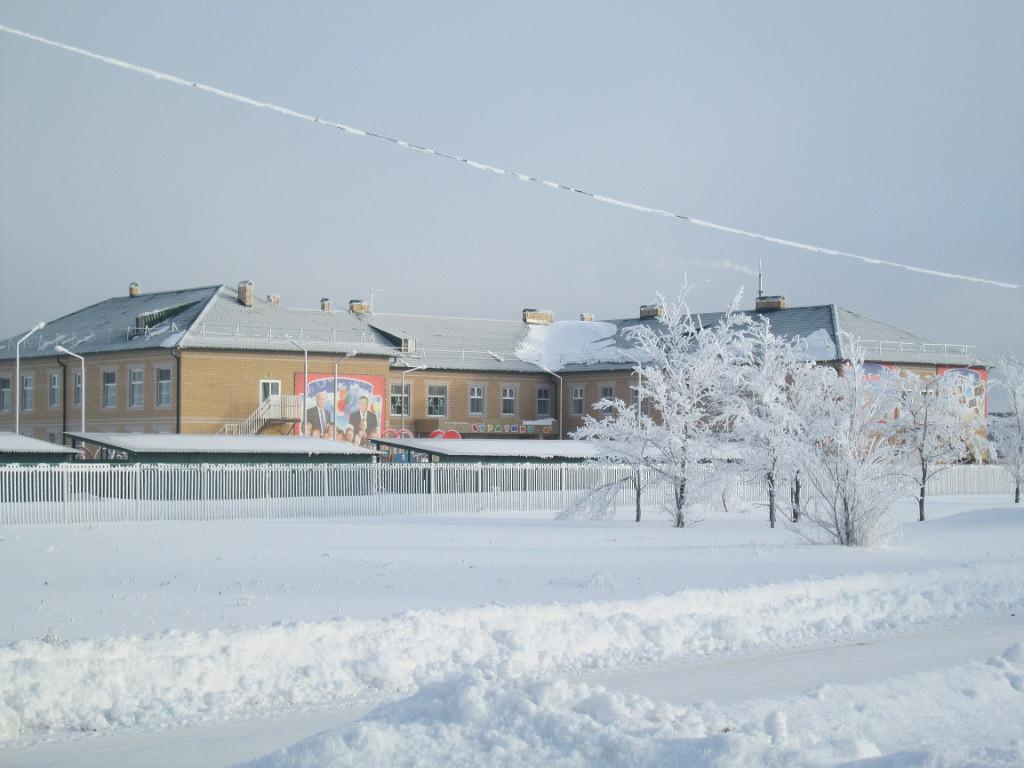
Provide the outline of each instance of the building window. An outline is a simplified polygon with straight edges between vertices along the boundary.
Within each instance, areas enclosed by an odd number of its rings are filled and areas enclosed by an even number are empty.
[[[631,394],[631,408],[635,411],[639,404],[642,415],[648,415],[648,403],[647,399],[641,400],[638,388],[635,386],[630,386]]]
[[[161,368],[156,371],[157,380],[156,383],[156,406],[171,406],[171,369],[167,368]]]
[[[82,403],[82,375],[80,371],[74,373],[73,380],[73,390],[72,403],[74,407],[80,407]]]
[[[116,372],[112,371],[107,371],[102,373],[102,408],[116,408]]]
[[[10,412],[11,408],[11,378],[0,378],[0,412]]]
[[[484,415],[484,387],[480,385],[475,385],[469,387],[469,413],[473,415]]]
[[[584,412],[584,391],[583,387],[573,387],[571,390],[571,414],[574,416],[582,416]]]
[[[60,405],[60,375],[55,373],[49,375],[48,400],[48,407],[55,408]]]
[[[411,384],[393,384],[391,386],[390,414],[394,416],[410,415],[409,409]]]
[[[443,417],[447,415],[447,385],[429,385],[427,396],[427,416],[439,416]]]
[[[34,410],[34,376],[22,376],[21,401],[21,411],[30,411]]]
[[[502,416],[512,416],[516,415],[516,389],[513,387],[502,387],[501,392],[501,412]]]
[[[129,371],[129,400],[128,405],[135,408],[143,406],[143,371],[139,369],[134,369]]]
[[[538,417],[549,417],[551,414],[551,396],[550,389],[546,387],[537,388],[537,400],[536,409]]]
[[[602,400],[612,400],[614,397],[614,387],[609,385],[604,385],[600,387],[600,396]],[[612,409],[609,405],[602,409],[602,414],[608,415],[612,413]]]

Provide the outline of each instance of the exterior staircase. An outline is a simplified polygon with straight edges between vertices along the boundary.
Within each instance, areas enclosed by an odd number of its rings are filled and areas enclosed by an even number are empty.
[[[225,423],[217,434],[240,435],[258,435],[269,426],[285,424],[296,424],[300,422],[302,417],[303,397],[299,395],[275,395],[264,399],[254,411],[243,421]]]

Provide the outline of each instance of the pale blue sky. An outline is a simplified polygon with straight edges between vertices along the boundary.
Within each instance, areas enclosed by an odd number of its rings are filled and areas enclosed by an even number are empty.
[[[759,233],[928,269],[1024,285],[1024,3],[1016,2],[408,2],[61,2],[0,0],[1,25],[290,109],[595,193]],[[926,275],[775,245],[601,203],[165,82],[0,31],[0,256],[3,278],[0,339],[104,298],[124,294],[133,280],[149,291],[252,280],[258,295],[279,294],[284,305],[317,307],[320,299],[374,298],[379,312],[517,318],[523,307],[553,308],[558,319],[629,317],[659,292],[673,296],[687,274],[694,310],[720,310],[740,286],[752,306],[762,261],[767,294],[786,294],[791,306],[833,302],[942,342],[976,345],[981,355],[1024,354],[1022,291]]]

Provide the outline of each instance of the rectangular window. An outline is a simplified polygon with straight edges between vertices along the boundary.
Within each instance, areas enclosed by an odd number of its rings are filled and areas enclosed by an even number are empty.
[[[583,387],[573,387],[571,390],[571,414],[574,416],[582,416],[584,412],[584,391]]]
[[[613,386],[607,385],[600,386],[600,396],[602,400],[610,400],[614,398],[614,390]],[[602,411],[603,414],[607,415],[612,413],[612,407],[605,407]]]
[[[82,373],[79,371],[74,373],[73,380],[73,396],[72,401],[74,407],[80,407],[82,404]]]
[[[0,412],[10,412],[11,408],[11,378],[0,378]]]
[[[551,394],[549,388],[543,387],[537,389],[537,400],[536,409],[538,417],[547,417],[551,415]]]
[[[116,372],[110,371],[102,372],[102,408],[116,408],[117,401],[116,396]]]
[[[55,373],[49,375],[48,400],[48,407],[55,408],[60,405],[60,375]]]
[[[501,392],[501,412],[503,416],[512,416],[516,415],[516,389],[513,387],[502,387]]]
[[[639,403],[642,415],[648,415],[648,400],[641,400],[639,392],[636,386],[630,386],[631,396],[631,409],[636,410]]]
[[[171,369],[167,368],[161,368],[156,371],[157,380],[156,383],[156,406],[171,406]]]
[[[34,376],[22,376],[21,403],[21,411],[30,411],[34,410]]]
[[[470,386],[469,391],[469,413],[473,415],[484,415],[484,386]]]
[[[129,373],[129,407],[137,408],[143,406],[143,371],[139,369],[132,369]]]
[[[391,384],[391,390],[390,413],[394,416],[410,415],[409,407],[411,384]]]
[[[427,404],[427,416],[439,416],[443,417],[447,415],[447,385],[428,385]]]

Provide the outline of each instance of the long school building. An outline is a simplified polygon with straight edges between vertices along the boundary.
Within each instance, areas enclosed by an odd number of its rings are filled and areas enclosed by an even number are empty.
[[[602,397],[634,398],[639,371],[627,336],[637,323],[659,323],[660,308],[645,305],[635,317],[609,321],[579,320],[555,322],[550,312],[526,309],[517,320],[491,320],[374,313],[362,300],[334,309],[326,298],[319,309],[288,309],[274,296],[256,297],[251,282],[232,287],[222,285],[147,294],[134,282],[125,295],[94,304],[0,342],[0,429],[61,444],[68,432],[288,435],[303,434],[367,445],[371,438],[395,436],[554,439],[570,437]],[[780,297],[760,298],[753,312],[768,313],[773,330],[781,336],[807,338],[811,352],[820,363],[837,364],[848,358],[846,333],[860,340],[872,365],[907,368],[926,374],[960,372],[966,410],[983,418],[986,413],[986,368],[967,347],[933,343],[919,336],[833,305],[788,308]]]

